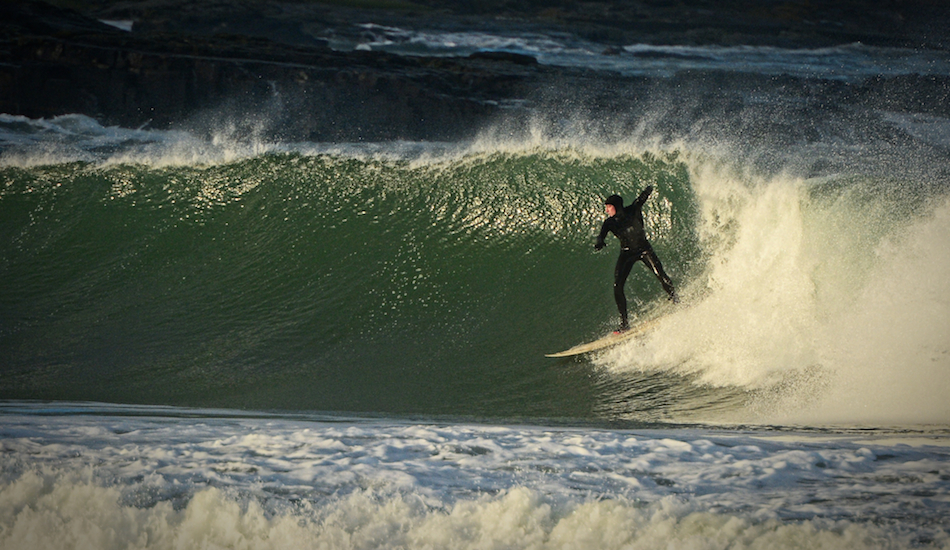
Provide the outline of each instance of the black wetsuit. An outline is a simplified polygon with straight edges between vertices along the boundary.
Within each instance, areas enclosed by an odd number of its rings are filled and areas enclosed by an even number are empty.
[[[624,292],[625,282],[634,264],[642,260],[657,277],[671,300],[677,300],[673,285],[663,268],[646,237],[642,212],[642,207],[653,190],[653,186],[648,186],[633,203],[626,207],[622,206],[622,199],[616,196],[607,200],[617,208],[617,213],[604,221],[595,246],[598,251],[605,246],[605,238],[608,232],[613,233],[620,241],[621,251],[616,263],[614,275],[614,296],[621,318],[621,330],[628,328],[627,303]]]

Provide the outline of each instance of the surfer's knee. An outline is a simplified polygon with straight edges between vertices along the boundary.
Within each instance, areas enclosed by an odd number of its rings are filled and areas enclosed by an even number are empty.
[[[624,290],[622,284],[621,286],[615,285],[614,288],[614,295],[615,297],[618,301],[625,300],[625,295]]]

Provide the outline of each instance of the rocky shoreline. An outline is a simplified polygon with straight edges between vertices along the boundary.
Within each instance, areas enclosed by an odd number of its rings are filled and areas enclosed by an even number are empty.
[[[656,79],[542,65],[529,56],[483,51],[466,57],[403,56],[377,51],[346,51],[329,47],[330,41],[352,39],[361,22],[420,28],[542,29],[546,32],[574,32],[609,46],[634,43],[763,44],[797,47],[861,42],[917,48],[946,48],[946,12],[935,3],[843,2],[833,11],[801,13],[802,4],[787,2],[772,11],[755,12],[762,3],[727,2],[721,5],[694,0],[675,10],[660,2],[607,3],[473,2],[398,1],[325,3],[307,2],[216,1],[196,3],[167,0],[118,2],[92,0],[72,2],[76,10],[31,0],[0,2],[0,112],[40,119],[71,113],[86,114],[109,126],[201,129],[228,124],[238,134],[253,134],[266,138],[321,141],[463,140],[499,118],[524,122],[535,106],[581,106],[596,118],[623,112],[628,105],[658,95],[677,96],[688,78],[691,100],[699,109],[730,109],[724,90],[734,94],[765,87],[796,95],[824,98],[839,105],[876,102],[892,110],[947,115],[950,81],[944,77],[916,76],[871,79],[856,83],[715,73]],[[133,30],[123,30],[102,20],[129,22]]]

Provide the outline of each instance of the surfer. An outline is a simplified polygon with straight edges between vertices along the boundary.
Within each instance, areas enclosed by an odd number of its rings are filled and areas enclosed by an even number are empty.
[[[613,233],[620,241],[621,250],[615,267],[614,278],[614,297],[622,320],[618,332],[629,330],[627,303],[624,291],[625,282],[634,264],[641,260],[656,276],[671,299],[675,304],[678,300],[672,283],[647,239],[644,227],[642,207],[654,188],[648,185],[633,203],[626,207],[623,206],[623,198],[619,195],[612,195],[605,200],[605,210],[608,217],[603,223],[595,245],[596,251],[606,247],[605,238],[608,232]]]

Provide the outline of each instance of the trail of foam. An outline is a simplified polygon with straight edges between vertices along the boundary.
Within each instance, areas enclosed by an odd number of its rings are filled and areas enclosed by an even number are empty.
[[[267,548],[661,548],[808,547],[865,548],[947,547],[950,540],[939,520],[947,507],[946,450],[928,436],[913,442],[915,447],[842,436],[776,438],[697,431],[622,431],[360,422],[317,423],[274,419],[211,418],[190,410],[188,418],[4,415],[0,461],[0,548]]]

